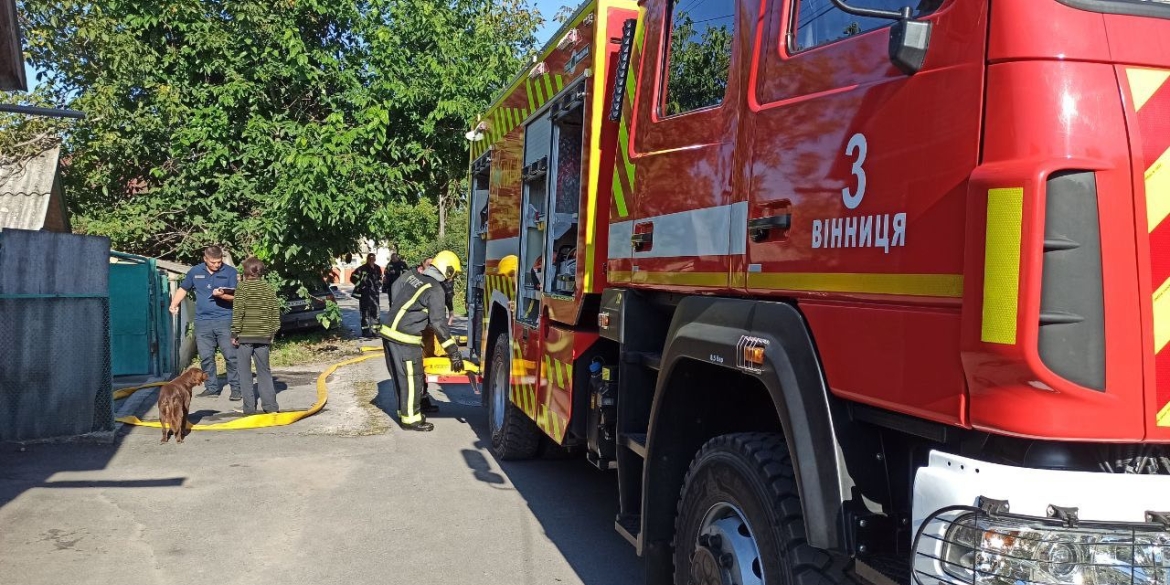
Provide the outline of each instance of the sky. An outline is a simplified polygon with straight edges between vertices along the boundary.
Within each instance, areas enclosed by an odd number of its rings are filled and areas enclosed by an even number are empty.
[[[561,25],[552,20],[553,16],[558,12],[561,6],[568,5],[575,8],[582,3],[578,0],[532,0],[534,5],[539,11],[545,20],[544,25],[536,32],[537,46],[543,46],[545,42],[549,40],[549,37],[557,31]]]

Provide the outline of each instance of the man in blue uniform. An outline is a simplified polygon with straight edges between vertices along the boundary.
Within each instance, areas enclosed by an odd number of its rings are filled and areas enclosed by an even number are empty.
[[[204,262],[194,267],[188,272],[173,296],[170,305],[170,312],[177,315],[182,302],[189,294],[194,295],[196,308],[194,321],[196,342],[202,369],[207,375],[204,392],[198,396],[217,396],[221,393],[215,359],[216,348],[223,354],[227,367],[227,376],[231,391],[230,400],[237,401],[242,399],[235,350],[231,343],[232,303],[238,278],[237,269],[223,263],[223,250],[218,246],[211,246],[204,250]]]

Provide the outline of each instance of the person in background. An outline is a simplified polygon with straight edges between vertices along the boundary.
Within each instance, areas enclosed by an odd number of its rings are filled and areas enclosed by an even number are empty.
[[[245,370],[246,388],[243,393],[243,415],[257,414],[257,392],[252,383],[252,364],[254,359],[259,398],[264,412],[274,413],[279,411],[269,361],[271,343],[280,326],[280,304],[275,291],[270,284],[262,279],[265,264],[256,257],[250,257],[242,263],[242,279],[236,291],[231,324],[232,342],[237,348],[239,362]]]
[[[198,396],[217,396],[221,394],[215,357],[216,348],[222,353],[227,367],[227,380],[231,390],[230,400],[241,400],[240,384],[238,379],[236,352],[230,341],[230,334],[234,293],[238,278],[237,269],[223,263],[223,249],[219,246],[210,246],[204,250],[203,262],[190,269],[173,295],[169,307],[172,314],[177,315],[182,302],[189,294],[194,295],[196,308],[194,322],[196,343],[202,369],[207,375],[204,391]]]
[[[376,263],[376,255],[370,252],[366,259],[366,263],[354,271],[350,278],[351,283],[355,285],[353,293],[359,298],[359,305],[361,320],[362,337],[368,338],[375,337],[374,329],[379,320],[379,303],[380,289],[383,278],[382,270]]]
[[[393,304],[392,291],[392,285],[398,278],[409,271],[409,265],[401,259],[398,253],[393,253],[384,271],[383,285],[382,288],[386,292],[388,299],[388,307]]]

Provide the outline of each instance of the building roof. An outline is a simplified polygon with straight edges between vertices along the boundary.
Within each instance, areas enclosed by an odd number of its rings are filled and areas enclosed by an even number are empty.
[[[59,148],[52,148],[22,163],[0,166],[0,230],[7,228],[31,230],[39,230],[45,227],[46,221],[53,210],[52,205],[64,207],[64,202],[59,200],[60,192],[55,193],[53,188],[58,168]]]
[[[22,42],[17,17],[16,0],[0,0],[0,90],[7,91],[27,91],[27,85],[23,61]]]

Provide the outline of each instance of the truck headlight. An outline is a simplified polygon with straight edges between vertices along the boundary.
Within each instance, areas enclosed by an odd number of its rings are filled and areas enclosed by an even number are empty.
[[[1083,522],[1073,528],[1053,519],[1002,514],[994,515],[972,508],[950,508],[938,512],[923,524],[916,539],[914,574],[919,585],[956,585],[962,583],[987,585],[1170,585],[1170,531],[1156,524]]]

